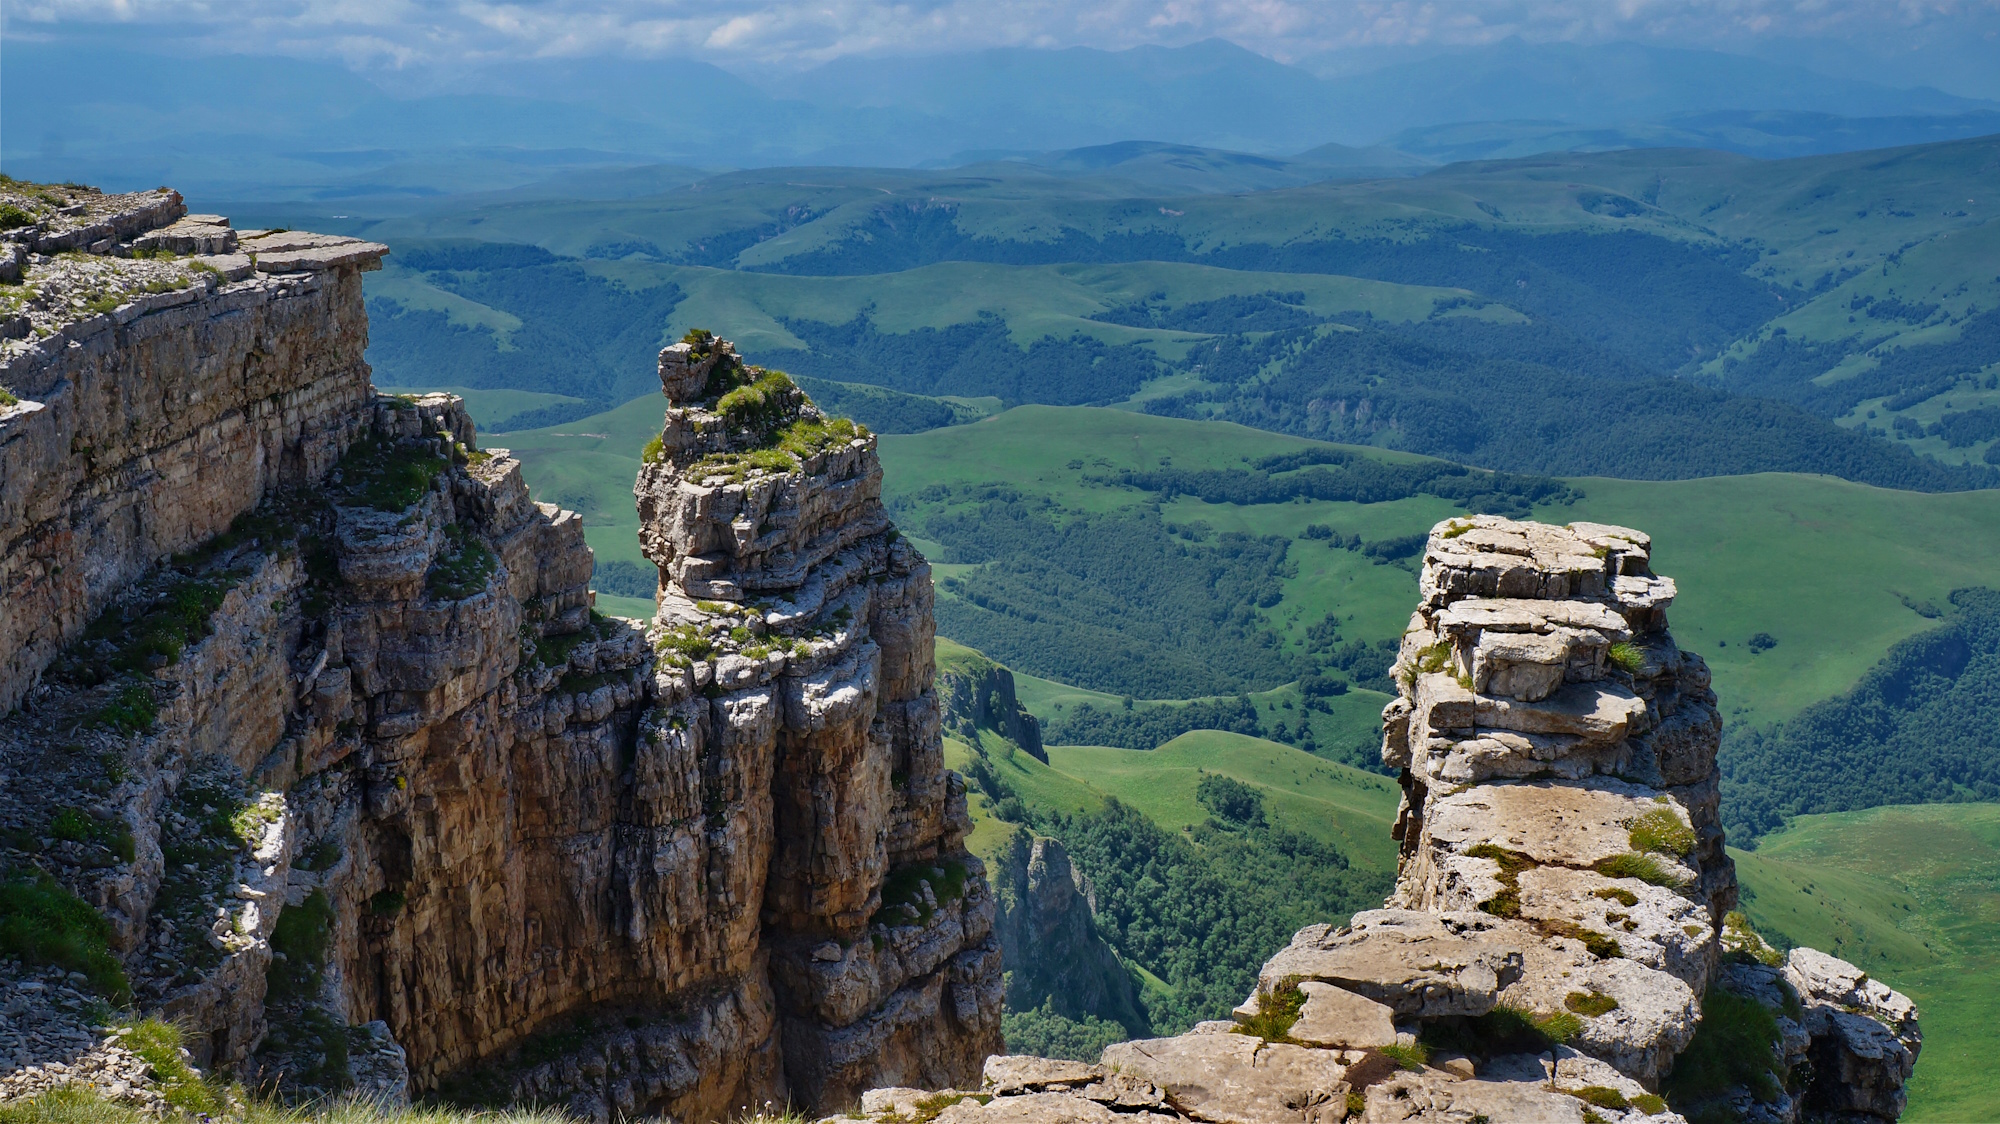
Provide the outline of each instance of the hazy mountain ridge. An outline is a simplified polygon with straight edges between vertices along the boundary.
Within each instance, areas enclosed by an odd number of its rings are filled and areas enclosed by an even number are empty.
[[[905,58],[842,58],[801,74],[733,73],[698,59],[539,59],[458,72],[355,72],[331,63],[265,56],[172,57],[98,45],[14,40],[0,82],[6,162],[21,175],[100,176],[120,186],[168,179],[243,199],[280,189],[288,197],[402,196],[513,188],[540,178],[520,165],[565,169],[671,162],[707,164],[709,152],[729,151],[731,163],[909,165],[976,150],[1057,151],[1143,139],[1256,154],[1302,153],[1327,143],[1372,146],[1395,134],[1457,123],[1543,121],[1587,129],[1581,141],[1557,136],[1551,146],[1723,142],[1773,154],[1823,150],[1834,143],[1899,143],[1936,138],[1935,116],[2000,112],[1998,104],[1923,88],[1903,89],[1740,56],[1617,43],[1594,47],[1513,42],[1324,79],[1223,41],[1119,51],[1011,49]],[[1675,123],[1676,114],[1776,111],[1871,119],[1874,125],[1820,124],[1806,141],[1788,132],[1761,141],[1734,126]],[[64,76],[87,71],[96,77],[81,95]]]

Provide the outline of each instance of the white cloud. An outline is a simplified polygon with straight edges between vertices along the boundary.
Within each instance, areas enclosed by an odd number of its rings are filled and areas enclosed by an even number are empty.
[[[452,0],[0,0],[1,31],[35,37],[158,28],[217,50],[266,50],[343,58],[352,63],[394,66],[525,56],[695,55],[730,64],[804,65],[851,53],[926,53],[1003,46],[1084,46],[1118,49],[1149,43],[1180,44],[1217,36],[1287,61],[1353,48],[1405,48],[1481,44],[1509,37],[1590,42],[1622,39],[1750,52],[1760,43],[1806,38],[1838,41],[1870,56],[1989,42],[2000,61],[2000,0],[1085,0]]]

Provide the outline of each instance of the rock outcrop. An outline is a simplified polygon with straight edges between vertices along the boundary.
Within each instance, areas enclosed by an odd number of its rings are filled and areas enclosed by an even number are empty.
[[[996,927],[1007,973],[1007,1001],[1012,1009],[1044,1009],[1068,1019],[1099,1018],[1120,1024],[1128,1034],[1144,1033],[1148,1023],[1131,974],[1096,930],[1088,888],[1059,840],[1035,835],[1018,827],[999,858],[993,880],[1000,907]]]
[[[0,723],[0,871],[10,882],[97,907],[109,953],[63,978],[179,1024],[190,1062],[294,1095],[438,1093],[462,1102],[559,1104],[586,1118],[656,1114],[705,1121],[769,1100],[838,1109],[874,1083],[965,1083],[999,1042],[1000,971],[991,891],[968,853],[963,783],[942,767],[933,672],[930,571],[882,512],[873,437],[820,415],[796,390],[717,402],[731,379],[773,389],[718,340],[662,376],[678,395],[638,487],[646,547],[661,564],[660,618],[650,624],[594,613],[579,516],[533,500],[506,450],[482,450],[457,398],[378,396],[369,386],[360,278],[385,248],[321,235],[234,231],[219,217],[188,216],[172,192],[123,197],[13,185],[34,222],[5,233],[24,278],[0,373],[0,704],[21,704]],[[37,1089],[52,1074],[119,1074],[121,1098],[148,1099],[81,1009],[0,1059],[0,1089]]]
[[[947,664],[941,656],[937,679],[942,709],[949,727],[961,738],[976,748],[983,748],[985,730],[996,733],[1030,755],[1047,763],[1039,720],[1018,701],[1012,670],[969,649],[957,648],[958,654]]]
[[[1413,614],[1394,671],[1401,692],[1384,712],[1384,763],[1400,771],[1404,797],[1394,830],[1403,858],[1387,907],[1302,930],[1263,966],[1257,990],[1227,1022],[1204,1023],[1183,1036],[1114,1044],[1096,1066],[1029,1058],[989,1059],[981,1087],[928,1095],[905,1089],[872,1092],[866,1105],[961,1124],[1151,1116],[1229,1124],[1340,1121],[1674,1121],[1688,1114],[1774,1122],[1826,1114],[1849,1120],[1897,1118],[1922,1039],[1910,1001],[1847,963],[1806,948],[1780,957],[1735,912],[1736,876],[1723,847],[1714,761],[1721,724],[1704,663],[1674,644],[1664,616],[1676,588],[1651,570],[1648,537],[1630,529],[1581,523],[1558,527],[1481,516],[1444,521],[1430,535]]]

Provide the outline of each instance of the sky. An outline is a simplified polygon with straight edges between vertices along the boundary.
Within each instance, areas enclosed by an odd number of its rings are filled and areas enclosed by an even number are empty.
[[[1218,36],[1265,55],[1328,73],[1516,36],[1533,41],[1602,42],[1624,40],[1804,61],[1822,71],[1871,70],[1876,80],[1986,95],[2000,69],[2000,0],[952,0],[772,2],[768,0],[0,0],[0,38],[108,41],[201,53],[226,51],[338,59],[362,71],[447,71],[529,56],[695,56],[741,72],[766,67],[800,70],[840,56],[928,54],[1005,46],[1127,48],[1144,44],[1176,46]]]

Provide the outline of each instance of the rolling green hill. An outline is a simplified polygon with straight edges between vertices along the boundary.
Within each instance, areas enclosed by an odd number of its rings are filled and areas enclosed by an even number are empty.
[[[1990,1061],[2000,1049],[2000,1028],[1992,1018],[1992,997],[2000,987],[2000,805],[1891,806],[1858,812],[1801,817],[1785,831],[1765,838],[1755,852],[1732,851],[1744,890],[1744,908],[1760,931],[1786,944],[1809,944],[1849,960],[1909,995],[1919,1004],[1925,1040],[1904,1120],[1949,1122],[1988,1119],[2000,1084]]]
[[[1580,500],[1536,509],[1536,517],[1561,522],[1584,518],[1641,527],[1656,536],[1658,568],[1679,580],[1683,593],[1672,616],[1683,643],[1709,660],[1731,721],[1760,727],[1849,688],[1896,642],[1935,624],[1910,605],[1943,605],[1952,589],[1994,582],[2000,549],[2000,493],[1919,494],[1895,492],[1818,477],[1765,475],[1670,482],[1579,480]],[[978,568],[951,565],[950,548],[926,536],[928,518],[963,503],[921,502],[924,494],[997,482],[1070,511],[1105,514],[1152,506],[1158,495],[1108,482],[1117,472],[1159,468],[1162,457],[1187,470],[1243,468],[1246,460],[1321,447],[1315,443],[1243,427],[1086,408],[1022,407],[973,425],[881,439],[886,493],[904,527],[939,565],[939,576],[971,581]],[[1256,611],[1257,626],[1300,653],[1312,627],[1332,618],[1344,644],[1394,638],[1407,618],[1415,576],[1401,565],[1303,535],[1308,526],[1323,525],[1367,544],[1419,535],[1460,508],[1445,499],[1421,494],[1376,504],[1316,500],[1240,505],[1180,497],[1158,504],[1161,523],[1287,541],[1276,603]],[[487,443],[515,450],[537,495],[583,513],[587,537],[602,559],[644,565],[630,493],[641,446],[657,431],[663,400],[647,396],[605,414],[546,429],[493,435]],[[1037,684],[1047,665],[1013,658],[1025,704],[1049,721],[1057,701],[1115,701],[1122,692]],[[1754,654],[1743,641],[1762,631],[1780,641],[1774,649]],[[1422,464],[1421,458],[1372,449],[1365,454],[1391,464]]]
[[[1135,199],[1132,184],[1001,163],[960,170],[778,169],[722,175],[662,194],[615,200],[480,202],[348,226],[394,245],[396,264],[367,282],[378,335],[372,355],[386,382],[556,392],[572,398],[512,426],[550,425],[605,408],[645,388],[649,351],[690,325],[723,326],[753,356],[813,377],[935,395],[1063,404],[1130,402],[1176,416],[1220,417],[1306,436],[1387,445],[1510,470],[1662,478],[1799,470],[1924,491],[1993,485],[2000,448],[2000,280],[1989,268],[2000,215],[1986,185],[2000,139],[1990,138],[1767,162],[1712,152],[1657,149],[1450,165],[1425,175],[1230,194]],[[901,428],[963,420],[936,408],[896,411]]]
[[[1658,570],[1676,577],[1683,592],[1672,613],[1677,636],[1711,662],[1725,711],[1733,721],[1760,726],[1851,687],[1897,641],[1935,624],[1904,602],[1942,604],[1951,589],[1993,581],[2000,550],[2000,496],[1992,492],[1913,495],[1823,478],[1774,474],[1673,482],[1577,480],[1580,500],[1536,509],[1536,517],[1559,522],[1586,519],[1640,527],[1656,537]],[[1118,470],[1157,468],[1162,457],[1187,469],[1243,467],[1245,460],[1315,447],[1311,443],[1227,424],[1190,422],[1107,410],[1022,407],[969,427],[882,439],[886,490],[911,534],[923,538],[931,506],[915,500],[934,489],[998,482],[1074,511],[1103,512],[1152,502],[1156,494],[1106,483]],[[1419,495],[1382,503],[1316,501],[1237,505],[1181,497],[1159,505],[1163,521],[1181,526],[1205,522],[1213,533],[1284,537],[1297,572],[1281,579],[1281,600],[1259,613],[1264,626],[1300,647],[1310,627],[1333,616],[1344,638],[1371,641],[1399,635],[1415,593],[1411,570],[1302,535],[1315,523],[1372,543],[1420,534],[1458,509],[1447,500]],[[1743,642],[1760,631],[1778,638],[1778,647],[1755,654]],[[1020,672],[1042,673],[1033,660],[1011,660]],[[1369,452],[1392,462],[1411,463],[1415,458]]]
[[[1242,735],[1206,730],[1189,732],[1149,751],[1099,747],[1059,746],[1050,749],[1051,768],[1119,798],[1167,830],[1188,830],[1208,819],[1210,813],[1196,800],[1195,787],[1201,773],[1219,773],[1250,785],[1263,794],[1273,819],[1337,847],[1350,860],[1393,875],[1396,864],[1395,847],[1385,828],[1394,818],[1399,796],[1395,783],[1382,777],[1313,757],[1284,744]]]

